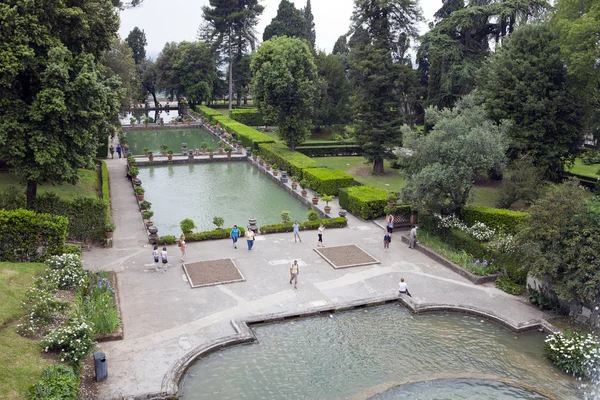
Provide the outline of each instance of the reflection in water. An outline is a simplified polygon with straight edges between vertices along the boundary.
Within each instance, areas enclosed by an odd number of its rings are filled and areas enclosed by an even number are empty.
[[[141,124],[143,117],[148,117],[151,119],[151,123],[155,123],[156,120],[162,118],[164,123],[169,123],[176,119],[179,115],[179,114],[177,109],[168,111],[169,112],[163,110],[159,111],[157,116],[157,111],[151,110],[142,109],[138,108],[126,113],[120,115],[119,118],[121,125],[130,125],[132,116],[136,120],[136,124]]]
[[[168,176],[169,178],[173,178],[175,174],[175,173],[174,169],[172,165],[169,165],[168,168]]]
[[[149,174],[150,179],[155,177],[155,171],[154,167],[150,167],[148,168]]]
[[[153,151],[156,154],[161,154],[161,145],[165,145],[176,153],[181,153],[182,143],[186,143],[189,150],[199,148],[202,142],[207,142],[211,146],[216,147],[218,141],[213,134],[204,129],[195,129],[183,128],[181,129],[166,129],[162,130],[158,129],[129,131],[127,135],[130,151],[133,155],[143,155],[146,147]]]

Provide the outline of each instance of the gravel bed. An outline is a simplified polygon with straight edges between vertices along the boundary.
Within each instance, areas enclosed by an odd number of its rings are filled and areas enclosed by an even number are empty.
[[[191,287],[194,288],[234,282],[240,281],[244,281],[244,278],[231,259],[221,259],[217,260],[211,260],[184,264],[184,269],[189,280]]]
[[[381,263],[356,245],[349,245],[347,246],[343,246],[319,248],[314,250],[319,254],[330,264],[335,268],[345,268]]]

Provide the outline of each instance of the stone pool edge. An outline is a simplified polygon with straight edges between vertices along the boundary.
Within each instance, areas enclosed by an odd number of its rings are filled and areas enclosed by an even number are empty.
[[[395,295],[378,296],[368,299],[343,303],[335,306],[330,305],[312,308],[304,311],[288,311],[279,313],[259,315],[232,319],[230,322],[236,333],[210,342],[194,349],[179,359],[170,369],[163,379],[160,392],[135,396],[133,399],[162,399],[167,400],[179,398],[181,394],[179,384],[184,375],[194,362],[202,358],[224,349],[239,345],[250,344],[259,341],[250,326],[282,322],[289,320],[312,317],[324,314],[340,312],[398,302],[412,313],[417,314],[440,312],[453,312],[485,318],[515,333],[523,333],[535,330],[539,330],[552,333],[561,331],[544,319],[534,320],[517,324],[488,311],[466,306],[458,306],[443,304],[421,304],[413,302],[409,297]]]

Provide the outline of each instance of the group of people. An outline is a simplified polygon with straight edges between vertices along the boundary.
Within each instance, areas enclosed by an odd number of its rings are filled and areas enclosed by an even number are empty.
[[[120,144],[118,144],[116,148],[116,152],[118,153],[118,157],[121,158],[122,156],[122,148]],[[114,158],[115,147],[111,144],[109,149],[111,156],[111,158]]]
[[[389,250],[389,246],[391,242],[392,235],[394,226],[394,219],[393,215],[389,215],[386,219],[386,230],[383,237],[384,251]],[[417,236],[417,225],[411,225],[411,229],[409,235],[409,243],[408,247],[414,250]]]

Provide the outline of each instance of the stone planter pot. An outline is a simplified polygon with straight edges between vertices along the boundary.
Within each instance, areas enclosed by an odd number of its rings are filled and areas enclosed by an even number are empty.
[[[166,156],[167,154],[166,150],[163,150],[162,152],[163,156]]]
[[[319,198],[317,197],[313,197],[312,199],[312,203],[315,205],[317,205],[319,200]]]
[[[144,199],[144,194],[138,194],[136,195],[138,200],[141,201],[145,200]]]
[[[113,232],[105,232],[105,238],[107,238],[108,239],[113,237]]]
[[[279,172],[278,170],[273,170],[273,174],[276,178],[278,176]]]
[[[229,158],[231,158],[231,154],[233,153],[230,152],[225,153],[227,154],[227,158],[231,159]]]
[[[173,155],[171,154],[168,155],[168,160],[171,161],[172,161]]]
[[[214,153],[212,152],[209,153],[209,157],[211,160],[214,156]]]
[[[149,154],[148,157],[149,157],[149,161],[152,161],[150,162],[154,161],[154,154]]]
[[[150,220],[146,220],[145,223],[146,227],[148,228],[153,225],[153,222]]]
[[[264,165],[264,160],[260,159],[259,161],[259,165],[262,166]]]
[[[252,157],[253,161],[257,161],[257,156],[256,155],[252,155]]]
[[[345,217],[347,214],[347,210],[343,209],[341,209],[338,211],[338,215],[341,217]]]
[[[266,167],[265,167],[267,171],[270,171],[271,167],[271,165],[270,164],[266,164]]]
[[[195,159],[194,158],[194,154],[190,152],[188,155],[188,159],[191,160]]]
[[[292,182],[291,186],[293,190],[296,190],[297,188],[297,184],[296,182]]]
[[[148,155],[150,154],[146,151],[144,152],[146,157],[150,156]]]
[[[306,189],[302,189],[301,191],[301,195],[304,197],[308,196],[307,195],[307,191]]]
[[[206,154],[207,150],[206,152],[206,148],[203,148],[201,149],[203,154]]]
[[[331,207],[327,205],[324,208],[325,213],[328,214],[331,212]]]
[[[219,154],[221,154],[225,151],[224,150],[221,146],[218,151],[219,151]]]

